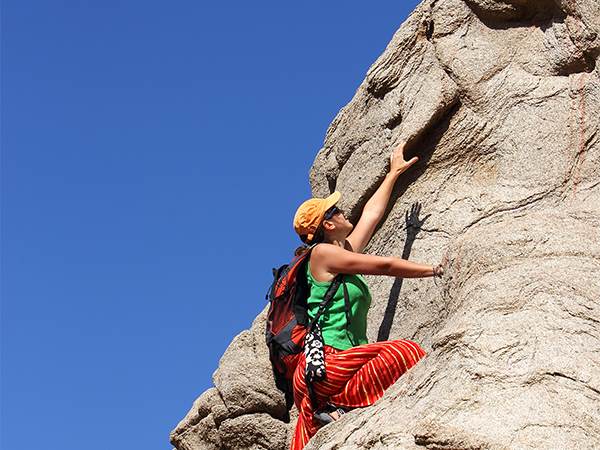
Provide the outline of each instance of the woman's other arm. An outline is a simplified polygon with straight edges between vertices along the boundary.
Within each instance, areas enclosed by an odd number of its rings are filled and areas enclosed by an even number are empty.
[[[381,220],[384,214],[394,186],[399,176],[411,166],[418,161],[418,157],[413,157],[409,161],[405,161],[404,156],[404,149],[405,143],[402,143],[395,148],[390,157],[390,170],[379,187],[366,204],[359,220],[352,232],[347,238],[354,252],[362,253],[372,236],[375,229]]]
[[[413,278],[430,277],[436,275],[435,271],[440,269],[436,269],[431,265],[420,264],[399,258],[391,257],[386,257],[362,254],[347,250],[335,245],[323,243],[316,246],[312,252],[312,261],[325,271],[333,275],[338,273],[353,274],[385,275],[406,278]],[[441,271],[436,274],[441,275]]]

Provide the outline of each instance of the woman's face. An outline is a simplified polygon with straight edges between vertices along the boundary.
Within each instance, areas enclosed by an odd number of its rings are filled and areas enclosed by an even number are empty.
[[[341,210],[337,209],[333,215],[329,219],[325,219],[334,225],[336,230],[344,231],[347,236],[353,228],[353,224],[346,218]]]

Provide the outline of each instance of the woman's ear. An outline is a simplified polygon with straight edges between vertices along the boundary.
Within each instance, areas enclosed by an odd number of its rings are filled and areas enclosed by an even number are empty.
[[[328,220],[324,220],[322,223],[323,229],[327,231],[330,231],[334,229],[335,228],[335,224]]]

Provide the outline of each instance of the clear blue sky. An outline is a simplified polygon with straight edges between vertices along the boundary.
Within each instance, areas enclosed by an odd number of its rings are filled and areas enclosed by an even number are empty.
[[[369,68],[417,2],[377,1],[280,2],[122,1],[5,1],[2,6],[2,173],[1,448],[6,450],[21,449],[49,450],[170,449],[168,433],[186,413],[197,396],[212,385],[211,376],[231,339],[248,326],[265,304],[264,295],[271,278],[270,269],[287,261],[298,242],[291,225],[295,208],[309,196],[308,171],[333,117],[351,98]]]

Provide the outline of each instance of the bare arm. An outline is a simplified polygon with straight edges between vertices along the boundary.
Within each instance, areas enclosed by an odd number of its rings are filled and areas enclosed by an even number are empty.
[[[381,220],[385,212],[394,186],[399,176],[411,166],[418,161],[418,157],[413,157],[409,161],[405,161],[404,156],[404,143],[400,143],[393,152],[390,158],[390,169],[383,181],[376,191],[366,204],[359,220],[354,229],[347,239],[355,252],[361,253],[369,242],[373,234],[375,229]]]
[[[434,276],[435,268],[431,265],[420,264],[399,258],[391,257],[386,257],[362,254],[347,250],[335,245],[322,243],[316,246],[313,250],[311,262],[331,274],[336,274],[340,273],[351,274],[385,275],[406,278],[412,278],[429,277]]]

